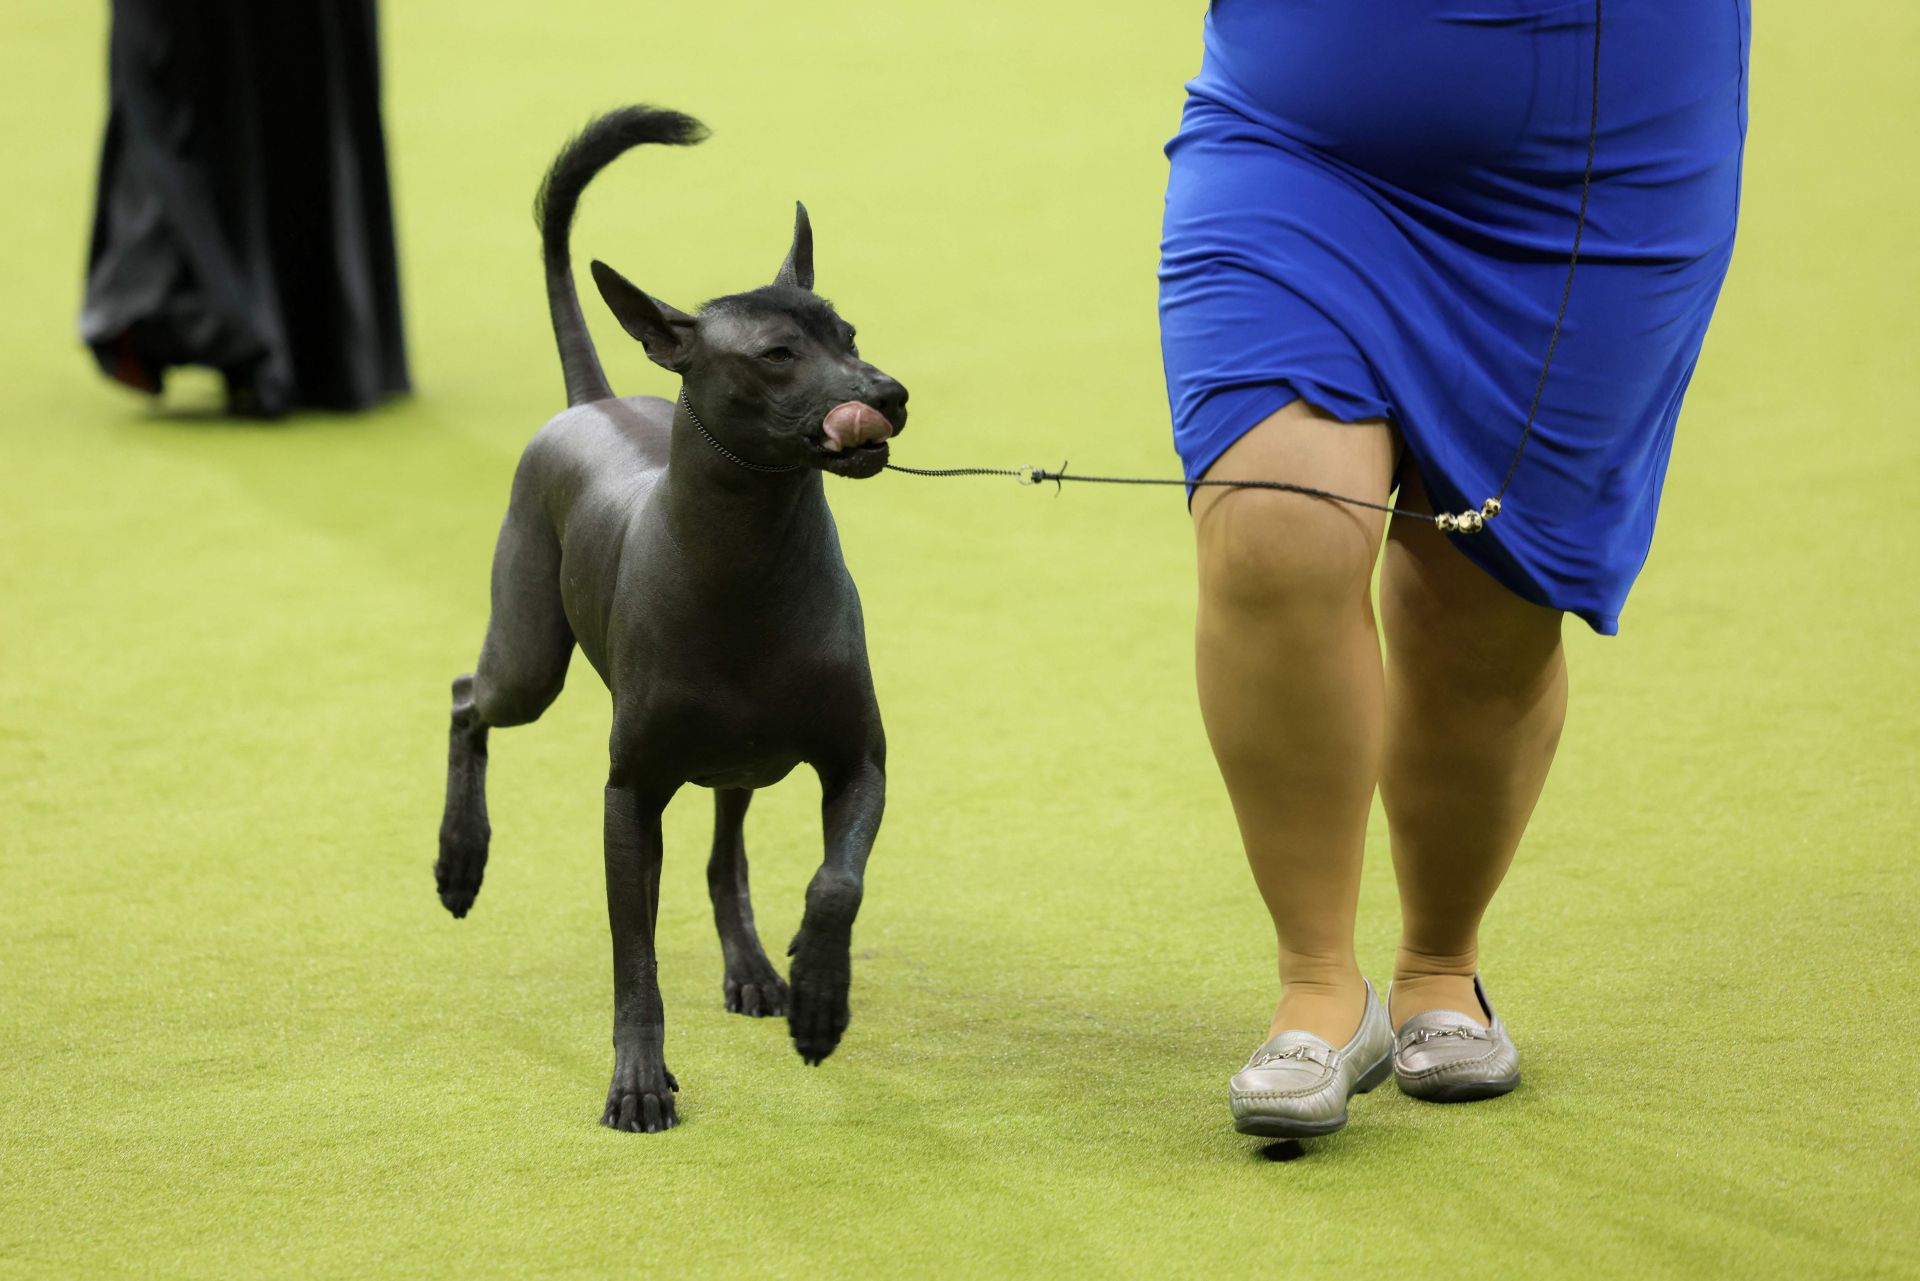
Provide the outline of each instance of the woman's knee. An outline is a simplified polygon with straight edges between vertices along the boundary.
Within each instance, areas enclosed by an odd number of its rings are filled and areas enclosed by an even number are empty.
[[[1382,622],[1390,663],[1429,680],[1444,681],[1449,689],[1489,697],[1524,697],[1556,679],[1563,664],[1562,612],[1524,600],[1503,586],[1432,529],[1403,530],[1397,526],[1389,541],[1380,586]]]
[[[1364,608],[1383,529],[1383,516],[1369,509],[1286,491],[1209,486],[1197,489],[1193,501],[1203,606],[1254,614]],[[1398,446],[1393,429],[1386,422],[1344,423],[1297,399],[1268,416],[1234,443],[1207,471],[1206,480],[1272,479],[1304,484],[1377,502],[1385,500]]]
[[[1274,491],[1234,490],[1213,497],[1204,511],[1195,501],[1202,606],[1252,616],[1345,610],[1367,601],[1379,530],[1376,522],[1321,499]]]

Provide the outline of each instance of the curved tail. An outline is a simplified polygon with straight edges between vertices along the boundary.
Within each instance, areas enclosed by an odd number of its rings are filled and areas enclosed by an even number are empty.
[[[637,105],[618,109],[594,119],[560,151],[542,182],[535,200],[535,218],[541,232],[550,313],[564,373],[569,406],[612,397],[613,393],[606,379],[582,313],[571,270],[569,236],[580,195],[591,178],[631,147],[647,143],[690,145],[704,140],[708,131],[699,121],[680,113]]]

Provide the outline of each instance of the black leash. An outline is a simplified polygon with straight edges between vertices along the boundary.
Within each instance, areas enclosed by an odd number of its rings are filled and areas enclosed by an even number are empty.
[[[1393,514],[1401,514],[1433,521],[1434,516],[1389,505],[1345,496],[1308,486],[1280,481],[1204,479],[1189,482],[1179,478],[1115,477],[1074,474],[1067,470],[1068,464],[1064,461],[1057,470],[1028,465],[1011,469],[976,467],[940,469],[920,469],[887,464],[885,469],[926,477],[981,476],[1014,477],[1021,485],[1060,484],[1066,481],[1114,485],[1220,487],[1271,489],[1301,494]]]
[[[1517,449],[1498,490],[1477,508],[1455,513],[1429,513],[1341,495],[1309,486],[1277,481],[1116,477],[1070,474],[1064,461],[1058,470],[1031,466],[1015,468],[972,467],[925,469],[887,464],[886,470],[924,477],[996,476],[1016,478],[1022,485],[1056,484],[1056,494],[1064,481],[1111,485],[1221,487],[1285,491],[1432,523],[1445,532],[1475,534],[1502,511],[1502,503],[1528,445],[1566,315],[1588,213],[1595,156],[1600,105],[1599,81],[1601,30],[1603,0],[1594,0],[1595,23],[1592,66],[1592,103],[1580,202],[1562,297]]]

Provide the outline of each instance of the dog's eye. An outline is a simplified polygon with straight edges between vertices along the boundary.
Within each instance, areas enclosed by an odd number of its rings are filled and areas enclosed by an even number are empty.
[[[789,348],[777,346],[763,351],[760,355],[761,359],[777,364],[790,363],[794,358],[794,354]]]

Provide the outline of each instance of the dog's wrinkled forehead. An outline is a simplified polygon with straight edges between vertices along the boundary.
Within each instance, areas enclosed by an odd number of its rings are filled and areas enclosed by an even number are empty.
[[[698,312],[703,338],[715,345],[732,348],[753,346],[774,334],[797,332],[829,346],[840,346],[850,327],[837,314],[828,301],[806,290],[776,285],[714,299],[703,305]]]

